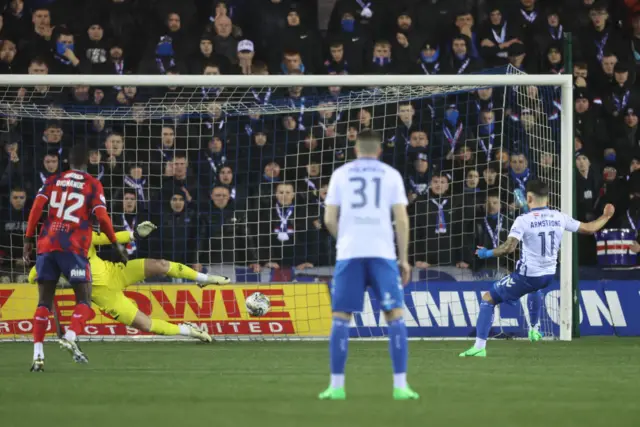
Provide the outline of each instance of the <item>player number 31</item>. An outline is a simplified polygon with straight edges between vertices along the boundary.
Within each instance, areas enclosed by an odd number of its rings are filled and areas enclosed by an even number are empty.
[[[58,192],[53,190],[49,203],[51,208],[57,209],[56,216],[61,219],[75,223],[79,223],[80,219],[76,216],[73,215],[78,209],[84,205],[85,201],[84,195],[77,193],[71,193],[63,192],[60,196],[60,200],[58,200]],[[76,201],[68,206],[66,206],[67,202],[72,202]]]

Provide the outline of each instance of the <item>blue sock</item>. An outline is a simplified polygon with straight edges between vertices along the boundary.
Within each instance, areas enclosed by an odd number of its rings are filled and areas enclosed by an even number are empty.
[[[476,335],[478,339],[487,340],[491,327],[493,320],[495,306],[488,302],[483,300],[480,304],[480,309],[479,314],[477,319],[476,330]]]
[[[344,376],[346,362],[347,360],[349,332],[349,321],[337,318],[333,318],[332,327],[329,344],[330,356],[330,365],[332,377],[337,376]]]
[[[529,294],[528,298],[529,312],[530,322],[531,328],[537,328],[539,321],[541,313],[543,297],[542,291],[538,291],[533,293]]]
[[[407,329],[403,318],[399,318],[391,321],[388,324],[389,346],[389,351],[392,362],[394,374],[405,374],[407,370],[408,352],[408,348]]]

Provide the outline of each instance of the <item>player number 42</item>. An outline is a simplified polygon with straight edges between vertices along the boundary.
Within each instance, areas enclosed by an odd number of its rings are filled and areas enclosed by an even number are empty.
[[[73,214],[84,205],[85,201],[84,195],[76,193],[70,193],[64,192],[60,194],[60,198],[58,201],[58,192],[53,190],[49,203],[51,208],[57,209],[56,216],[61,219],[75,223],[79,223],[80,219]],[[66,207],[67,202],[75,202],[67,206]]]

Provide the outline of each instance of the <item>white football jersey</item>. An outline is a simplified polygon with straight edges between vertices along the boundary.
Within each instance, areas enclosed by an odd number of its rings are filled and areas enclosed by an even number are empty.
[[[325,204],[339,206],[339,213],[337,246],[337,260],[368,257],[391,259],[397,259],[395,244],[392,214],[392,206],[398,204],[407,205],[408,202],[402,177],[396,169],[378,160],[366,158],[361,158],[337,168],[332,175]]]
[[[559,211],[547,208],[536,208],[525,214],[519,216],[515,221],[508,237],[513,237],[522,242],[520,259],[516,266],[516,271],[523,276],[536,277],[547,275],[552,275],[556,274],[557,259],[560,248],[563,231],[577,232],[580,226],[580,222]]]

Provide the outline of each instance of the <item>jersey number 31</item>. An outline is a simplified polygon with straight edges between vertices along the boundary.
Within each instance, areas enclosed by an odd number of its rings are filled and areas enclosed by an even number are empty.
[[[49,204],[51,208],[57,209],[56,216],[66,221],[69,221],[77,224],[81,220],[73,214],[84,205],[85,201],[84,195],[77,193],[71,193],[63,192],[60,196],[60,200],[58,200],[58,191],[52,191]],[[66,204],[68,202],[76,201],[67,207]]]
[[[360,199],[355,203],[351,203],[351,208],[356,209],[363,208],[367,206],[368,202],[367,193],[366,193],[368,181],[364,178],[360,177],[351,177],[349,181],[357,184],[357,188],[354,189],[354,194]],[[379,177],[375,177],[370,180],[374,185],[374,198],[375,208],[379,208],[380,202],[380,188],[381,180]]]

